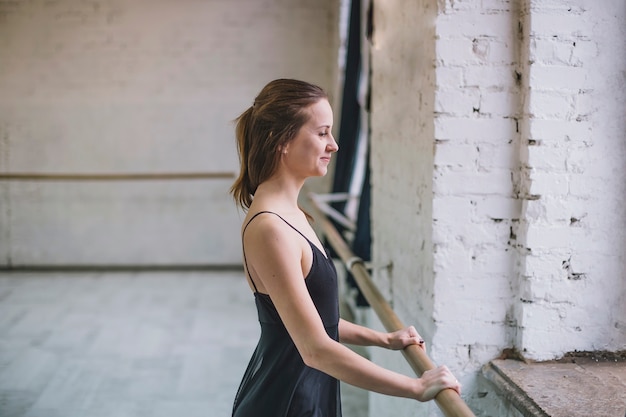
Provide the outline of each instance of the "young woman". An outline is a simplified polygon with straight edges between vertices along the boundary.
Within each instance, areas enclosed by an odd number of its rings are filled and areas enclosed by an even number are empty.
[[[387,370],[356,354],[341,343],[382,347],[399,350],[411,344],[418,344],[423,348],[425,343],[413,327],[391,333],[381,333],[340,319],[339,315],[336,271],[332,262],[309,223],[309,217],[298,207],[298,194],[307,178],[325,175],[332,156],[339,148],[332,135],[333,115],[326,93],[317,86],[297,80],[277,79],[266,85],[249,108],[237,119],[236,134],[242,172],[230,190],[235,199],[247,213],[242,226],[242,241],[245,272],[256,303],[261,329],[260,340],[245,373],[235,399],[233,417],[341,417],[339,380],[371,391],[423,401],[431,400],[442,389],[449,388],[460,391],[458,382],[445,366],[424,373],[421,378],[413,378]]]

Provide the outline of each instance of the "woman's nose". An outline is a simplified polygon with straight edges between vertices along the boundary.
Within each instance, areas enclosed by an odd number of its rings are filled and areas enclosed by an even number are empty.
[[[330,151],[333,152],[337,152],[339,148],[339,147],[333,135],[330,136],[331,140],[330,143],[328,145]]]

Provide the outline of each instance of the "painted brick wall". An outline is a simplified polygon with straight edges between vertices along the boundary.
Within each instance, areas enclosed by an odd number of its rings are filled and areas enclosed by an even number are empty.
[[[448,364],[463,382],[466,401],[484,416],[516,415],[511,406],[501,401],[479,375],[481,366],[512,346],[532,360],[552,359],[572,350],[625,350],[626,280],[624,267],[626,211],[623,207],[626,168],[625,59],[625,5],[612,0],[592,2],[476,0],[460,1],[419,1],[409,7],[403,2],[375,2],[372,60],[373,245],[374,275],[404,322],[420,325],[434,362]],[[426,408],[426,415],[439,415],[434,405],[427,407],[379,396],[372,396],[371,410],[409,417]],[[409,373],[399,357],[373,351],[374,359]]]
[[[528,128],[527,183],[529,198],[525,206],[526,235],[524,244],[527,252],[520,280],[521,307],[516,345],[524,355],[534,359],[550,359],[572,350],[622,350],[626,348],[626,286],[625,282],[626,212],[623,203],[626,192],[626,112],[626,26],[626,3],[611,0],[596,2],[530,2],[527,11],[531,16],[524,33],[529,40],[528,103],[526,114]]]
[[[507,2],[492,2],[477,8],[475,4],[453,2],[441,6],[436,28],[438,37],[436,64],[437,74],[459,73],[456,82],[437,79],[436,105],[434,110],[435,152],[433,171],[433,215],[435,290],[434,318],[437,323],[437,334],[433,344],[432,357],[439,363],[449,363],[452,357],[457,367],[476,369],[500,353],[511,337],[514,271],[517,258],[515,231],[521,215],[521,203],[515,192],[515,180],[518,169],[519,135],[518,122],[521,104],[519,99],[517,10]]]
[[[333,91],[336,85],[338,5],[330,1],[239,0],[235,1],[58,0],[0,1],[0,172],[124,173],[129,172],[234,172],[238,169],[232,120],[246,108],[266,81],[280,77],[304,78]],[[240,263],[239,217],[227,192],[232,180],[208,181],[125,183],[0,183],[0,265],[81,264],[173,264]]]

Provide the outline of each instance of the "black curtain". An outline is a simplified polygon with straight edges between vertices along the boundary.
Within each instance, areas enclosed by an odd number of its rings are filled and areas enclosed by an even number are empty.
[[[332,193],[345,193],[349,192],[357,157],[358,144],[361,126],[361,106],[358,100],[361,71],[361,0],[352,0],[350,7],[350,12],[346,59],[339,134],[339,141],[340,151],[337,155],[332,188]],[[357,227],[352,247],[353,253],[368,262],[371,257],[370,212],[369,150],[366,156],[366,169],[357,216]],[[339,212],[344,213],[346,202],[334,202],[330,205]],[[357,299],[357,305],[368,305],[360,290]],[[348,270],[347,279],[349,285],[358,288],[352,276]],[[334,225],[340,232],[344,230],[342,225],[333,221]],[[336,257],[336,253],[331,249],[332,255]],[[369,30],[370,22],[368,22],[368,34]]]
[[[360,30],[361,22],[360,0],[353,0],[351,3],[345,72],[342,99],[339,139],[340,152],[337,154],[333,182],[332,192],[345,192],[349,191],[356,155],[360,125],[360,106],[358,102],[358,92],[361,67],[361,49]],[[330,205],[342,213],[345,207],[345,202],[335,202]],[[334,225],[341,230],[339,223]]]
[[[364,180],[361,192],[359,205],[357,214],[356,229],[355,236],[352,245],[352,249],[355,255],[366,261],[371,261],[371,240],[370,197],[370,175],[369,152],[368,150],[366,169]],[[357,306],[370,306],[359,289],[356,299]],[[353,287],[358,288],[358,287],[351,273],[348,272],[347,279],[348,284]]]

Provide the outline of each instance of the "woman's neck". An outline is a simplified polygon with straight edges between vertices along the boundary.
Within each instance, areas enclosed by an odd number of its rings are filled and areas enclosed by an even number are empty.
[[[299,210],[298,201],[299,193],[303,186],[304,182],[299,182],[279,177],[273,177],[259,185],[256,190],[254,200],[259,202],[263,201],[264,205],[270,204],[274,207],[281,207],[286,210]]]

